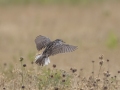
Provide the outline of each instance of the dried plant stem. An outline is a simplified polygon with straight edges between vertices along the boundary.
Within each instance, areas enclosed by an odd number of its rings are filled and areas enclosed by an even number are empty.
[[[109,61],[108,63],[108,73],[109,71]]]
[[[98,75],[98,79],[101,71],[102,66],[101,64],[99,70]]]
[[[23,65],[22,67],[23,64],[21,60],[21,66],[22,74],[21,72],[22,80],[21,86],[24,85],[23,76]]]
[[[94,61],[93,64],[93,72],[92,70],[93,74],[92,72],[93,75],[93,79],[94,77]]]

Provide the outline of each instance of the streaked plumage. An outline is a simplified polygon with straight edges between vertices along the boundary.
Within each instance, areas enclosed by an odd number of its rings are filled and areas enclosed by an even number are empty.
[[[35,42],[37,50],[39,51],[44,48],[45,48],[45,49],[42,54],[37,55],[35,59],[35,63],[43,66],[44,65],[48,65],[49,62],[50,64],[49,56],[51,56],[61,53],[71,52],[77,49],[77,46],[70,45],[65,43],[64,41],[60,39],[55,39],[57,40],[52,41],[48,38],[44,36],[40,35],[36,37]]]

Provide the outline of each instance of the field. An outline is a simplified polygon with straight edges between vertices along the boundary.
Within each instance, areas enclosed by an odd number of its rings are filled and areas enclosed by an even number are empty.
[[[109,71],[112,75],[106,79],[116,76],[118,76],[117,80],[113,78],[113,87],[110,89],[108,84],[109,89],[104,89],[98,88],[98,86],[90,90],[118,90],[120,88],[119,84],[115,84],[119,81],[118,71],[120,71],[120,54],[119,56],[120,50],[120,10],[119,12],[120,5],[119,1],[108,1],[104,2],[99,2],[76,5],[62,4],[31,4],[23,5],[25,4],[16,5],[18,4],[10,5],[1,5],[0,8],[0,61],[1,59],[0,68],[0,76],[1,80],[0,89],[2,90],[6,85],[6,88],[12,86],[10,83],[16,80],[20,81],[20,86],[18,83],[13,85],[18,85],[18,88],[16,88],[11,87],[10,90],[20,90],[19,87],[25,85],[26,88],[20,88],[27,90],[43,90],[50,89],[46,88],[39,88],[34,84],[40,82],[33,78],[41,73],[47,76],[48,75],[55,74],[56,72],[59,73],[54,79],[53,82],[59,77],[62,81],[62,77],[58,76],[63,74],[63,70],[69,72],[71,68],[75,68],[78,72],[82,69],[84,72],[84,76],[80,77],[81,81],[85,75],[86,79],[92,74],[93,78],[93,71],[94,75],[98,77],[100,72],[100,79],[105,77],[101,74],[105,71]],[[35,45],[34,40],[38,35],[42,35],[48,37],[52,40],[59,38],[63,40],[67,43],[73,45],[78,46],[77,50],[71,53],[63,54],[56,55],[50,58],[51,62],[48,66],[44,67],[40,67],[35,64],[31,64],[34,60],[35,56],[38,52]],[[59,90],[70,90],[70,87],[67,88],[68,83],[64,84],[60,84],[55,85],[63,88]],[[66,80],[71,81],[72,77],[77,79],[75,75],[70,72]],[[30,79],[26,78],[28,74],[31,76],[30,82],[33,81],[32,85],[26,81]],[[104,64],[100,65],[101,59],[98,58],[103,55]],[[89,90],[91,88],[85,89],[83,84],[83,89],[78,88],[81,90]],[[21,63],[19,59],[22,56],[24,59]],[[53,68],[53,63],[57,66],[54,70]],[[51,84],[52,90],[53,90],[54,84]],[[22,67],[23,64],[27,65],[27,67]],[[33,87],[32,89],[27,89],[29,88],[26,86]],[[46,82],[42,87],[46,87]],[[94,60],[94,71],[93,69],[93,62]],[[74,85],[78,81],[74,81]],[[51,73],[45,72],[46,70]],[[48,86],[52,81],[47,84]],[[91,79],[94,81],[95,78]],[[84,84],[86,85],[87,80]],[[101,84],[96,83],[100,86]],[[109,59],[109,62],[106,61]],[[47,69],[50,68],[50,71]],[[108,81],[111,82],[111,79]],[[73,69],[70,71],[74,71]],[[63,85],[63,86],[59,86],[59,85]],[[93,83],[92,81],[89,82]],[[49,80],[51,79],[46,79]],[[3,83],[4,80],[4,85]],[[8,90],[10,89],[5,89]]]

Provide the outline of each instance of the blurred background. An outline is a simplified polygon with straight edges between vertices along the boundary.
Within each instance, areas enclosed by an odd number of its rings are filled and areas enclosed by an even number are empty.
[[[95,67],[99,66],[99,56],[103,53],[105,62],[108,58],[110,61],[110,65],[109,69],[113,72],[115,72],[120,69],[120,13],[120,1],[118,0],[0,0],[0,60],[0,64],[1,66],[5,64],[12,66],[13,66],[20,61],[19,60],[20,56],[24,57],[24,61],[29,67],[29,64],[33,61],[34,61],[35,56],[38,52],[35,45],[34,40],[38,35],[42,35],[48,37],[52,40],[54,40],[58,38],[62,39],[67,43],[73,45],[78,46],[77,50],[71,53],[63,54],[61,54],[51,57],[50,56],[51,62],[47,67],[51,67],[54,64],[56,64],[58,68],[63,69],[70,69],[71,67],[80,69],[81,68],[85,69],[88,72],[92,70],[92,61],[94,60],[96,64],[95,63]]]

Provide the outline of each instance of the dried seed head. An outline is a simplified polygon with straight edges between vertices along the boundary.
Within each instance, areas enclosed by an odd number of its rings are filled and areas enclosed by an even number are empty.
[[[77,70],[78,69],[72,69],[72,71],[74,74]]]
[[[117,72],[120,73],[120,71]]]
[[[112,74],[109,73],[107,73],[106,77],[108,77]]]
[[[102,60],[103,59],[103,55],[102,55],[98,58]]]
[[[62,80],[62,82],[65,82],[65,80]]]
[[[90,90],[94,90],[93,86],[92,88],[91,86]]]
[[[105,77],[109,77],[111,74],[110,75],[109,71],[103,73]]]
[[[5,66],[7,66],[7,63],[2,64]]]
[[[23,67],[26,67],[26,64],[23,64]]]
[[[93,84],[94,88],[96,85],[94,82]]]
[[[109,87],[105,86],[104,85],[103,90],[107,90],[108,88]]]
[[[109,59],[107,59],[107,62],[109,62]]]
[[[92,61],[93,64],[95,61]]]
[[[22,89],[26,88],[24,87],[26,86],[22,86]]]
[[[80,75],[78,75],[78,78],[80,78]]]
[[[107,74],[106,72],[103,73],[105,77]]]
[[[53,64],[53,68],[56,68],[56,66],[57,65]]]
[[[58,90],[58,87],[55,87],[54,90]]]
[[[4,86],[3,90],[7,89],[5,88]]]
[[[102,59],[99,63],[102,67],[103,64],[103,61]]]
[[[63,74],[62,76],[65,77],[67,75]]]
[[[80,90],[84,90],[82,87]]]
[[[82,71],[84,69],[81,68],[80,70]]]
[[[52,78],[53,78],[53,75],[49,76]]]
[[[98,78],[95,80],[98,82],[101,80]]]
[[[94,78],[91,76],[90,75],[89,80],[92,80]]]
[[[93,85],[95,88],[97,86],[96,82],[94,82]]]
[[[73,70],[71,67],[70,70]]]
[[[24,58],[22,57],[21,56],[19,60],[22,61],[23,61]]]

